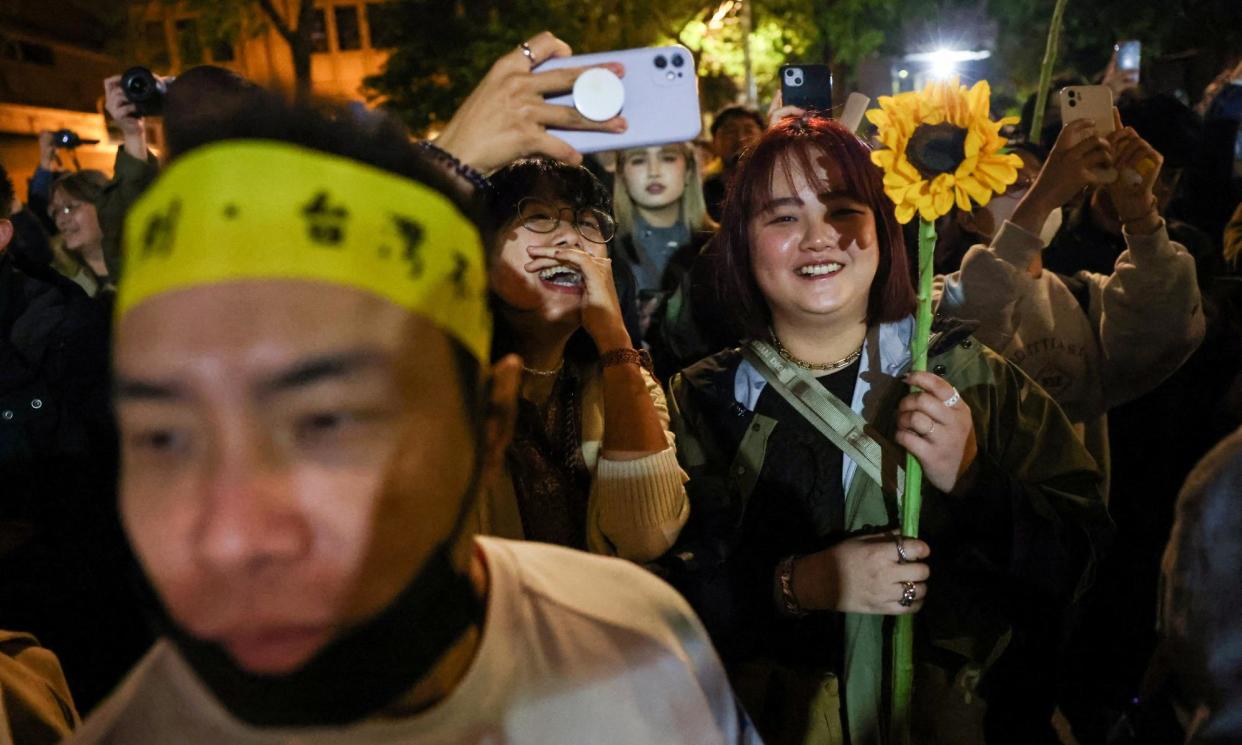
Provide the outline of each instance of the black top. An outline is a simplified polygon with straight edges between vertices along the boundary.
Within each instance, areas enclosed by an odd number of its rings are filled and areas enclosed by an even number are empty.
[[[581,454],[581,435],[580,378],[571,364],[562,369],[546,402],[542,406],[525,399],[519,399],[514,435],[507,457],[526,539],[586,550],[587,503],[589,496],[591,477]]]
[[[786,556],[814,553],[842,540],[844,525],[843,453],[769,385],[760,395],[754,412],[779,422],[769,437],[764,464],[743,520],[741,542],[729,565],[741,612],[740,631],[730,648],[721,650],[727,661],[734,664],[755,657],[771,657],[785,664],[810,669],[840,669],[843,642],[841,613],[819,612],[800,619],[787,617],[775,610],[773,581],[777,564]],[[817,379],[826,389],[847,404],[851,401],[861,362],[857,361],[849,367]]]

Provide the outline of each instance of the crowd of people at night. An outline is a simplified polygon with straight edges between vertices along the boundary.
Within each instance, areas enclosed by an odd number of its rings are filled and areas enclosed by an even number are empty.
[[[1006,134],[1018,177],[983,206],[958,204],[937,220],[928,367],[912,368],[919,235],[898,219],[873,132],[775,99],[766,113],[737,104],[709,113],[703,140],[580,154],[557,131],[625,132],[624,116],[599,121],[545,99],[569,91],[586,68],[540,66],[573,52],[547,31],[500,57],[433,139],[418,139],[387,112],[273,92],[221,67],[196,66],[166,84],[160,153],[149,147],[151,119],[115,76],[102,82],[106,112],[121,137],[113,174],[67,167],[53,132],[39,135],[40,163],[21,200],[0,162],[0,688],[0,743],[430,743],[628,743],[1210,745],[1242,742],[1242,429],[1242,63],[1234,62],[1193,101],[1121,77],[1055,80],[1040,124],[1035,95]],[[1115,127],[1061,119],[1057,91],[1094,81],[1113,88]],[[913,698],[905,721],[894,720],[894,623],[914,616]],[[909,454],[922,466],[919,536],[902,535],[900,467]]]

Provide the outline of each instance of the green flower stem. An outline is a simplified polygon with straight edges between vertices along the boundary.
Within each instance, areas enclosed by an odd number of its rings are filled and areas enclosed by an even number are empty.
[[[897,618],[894,627],[893,646],[892,741],[902,745],[910,741],[909,711],[913,685],[913,615],[904,615]],[[921,219],[919,233],[919,275],[915,332],[911,338],[912,371],[926,371],[932,315],[932,286],[934,271],[934,252],[937,234],[934,222]],[[918,537],[921,504],[922,466],[913,455],[907,454],[905,489],[902,505],[902,536]]]
[[[1042,62],[1038,87],[1036,103],[1032,118],[1031,129],[1029,135],[1031,141],[1037,145],[1041,144],[1041,139],[1044,117],[1052,74],[1056,59],[1059,42],[1059,37],[1062,29],[1064,11],[1068,0],[1057,0],[1050,24],[1044,57]]]

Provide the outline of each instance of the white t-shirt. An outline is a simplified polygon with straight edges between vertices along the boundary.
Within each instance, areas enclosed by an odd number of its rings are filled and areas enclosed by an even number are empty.
[[[478,537],[490,576],[487,609],[479,649],[464,677],[450,695],[433,708],[406,719],[367,722],[341,729],[263,730],[252,728],[231,717],[203,686],[169,641],[160,640],[122,685],[81,728],[71,744],[234,743],[241,745],[318,745],[322,743],[534,745],[561,743],[621,744],[758,743],[760,739],[736,703],[721,664],[701,624],[681,597],[658,579],[630,563],[547,545]]]

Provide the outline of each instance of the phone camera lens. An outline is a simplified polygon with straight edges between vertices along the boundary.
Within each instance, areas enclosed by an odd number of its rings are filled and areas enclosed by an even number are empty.
[[[672,65],[679,68],[683,66],[685,62],[684,57],[679,54],[674,54],[671,59]]]
[[[662,69],[667,68],[668,61],[666,57],[662,55],[660,55],[655,58],[654,63],[657,68]]]
[[[794,86],[801,86],[803,82],[803,78],[797,77],[799,78],[794,78],[792,82]]]
[[[1071,98],[1069,102],[1070,107],[1075,107],[1077,104],[1077,100],[1073,98]]]

